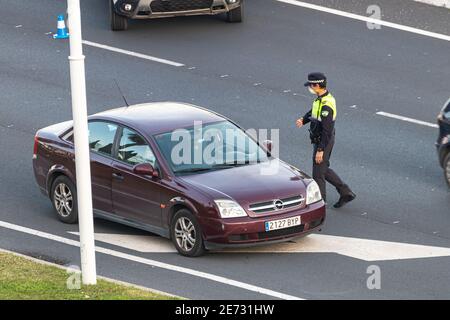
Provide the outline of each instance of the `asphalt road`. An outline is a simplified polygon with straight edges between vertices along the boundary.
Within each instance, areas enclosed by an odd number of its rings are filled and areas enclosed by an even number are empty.
[[[312,100],[302,86],[307,72],[322,70],[329,76],[331,89],[338,101],[337,141],[331,164],[358,194],[358,200],[341,211],[329,209],[327,222],[322,233],[328,235],[450,248],[450,195],[437,160],[434,144],[438,129],[378,116],[379,110],[431,123],[450,94],[449,42],[385,27],[380,30],[369,30],[364,22],[280,3],[274,0],[246,0],[246,23],[230,25],[218,17],[195,17],[133,22],[127,32],[114,33],[109,30],[107,0],[84,0],[82,4],[83,36],[86,40],[183,63],[184,67],[176,67],[85,46],[89,114],[123,105],[123,101],[114,84],[116,78],[131,103],[172,100],[189,102],[210,108],[234,119],[246,128],[280,129],[280,146],[281,158],[311,173],[311,148],[306,131],[295,128],[296,118],[306,112]],[[65,3],[48,0],[0,0],[0,220],[75,240],[78,236],[67,233],[78,228],[58,223],[49,201],[39,193],[32,174],[31,159],[34,132],[41,127],[71,118],[68,54],[68,42],[53,40],[47,33],[55,30],[57,14],[65,12]],[[301,298],[325,299],[450,298],[448,275],[450,257],[419,258],[367,261],[335,253],[214,253],[198,259],[187,259],[174,253],[143,252],[97,241],[102,247],[136,256],[208,273]],[[99,274],[196,299],[264,299],[275,297],[246,289],[105,254],[97,253]],[[0,227],[0,248],[21,252],[63,264],[79,264],[79,248]],[[448,12],[405,1],[380,1],[385,17],[399,23],[417,21],[417,27],[448,34]],[[96,219],[96,232],[114,234],[141,235],[145,233]],[[368,266],[375,264],[381,268],[382,290],[369,290],[366,285]],[[339,0],[328,5],[362,14],[361,7],[349,8]],[[398,9],[399,2],[413,6],[403,16]],[[329,188],[330,202],[337,200],[337,194]],[[432,21],[423,21],[430,12],[434,14]]]

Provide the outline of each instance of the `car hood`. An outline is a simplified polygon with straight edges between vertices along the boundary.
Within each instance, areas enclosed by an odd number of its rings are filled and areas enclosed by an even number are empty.
[[[184,181],[211,196],[215,199],[231,199],[237,201],[243,208],[247,210],[249,205],[252,204],[297,196],[301,195],[306,198],[306,186],[309,182],[310,178],[302,172],[295,168],[279,160],[275,159],[270,161],[271,166],[279,166],[275,174],[263,174],[268,167],[268,163],[257,164],[249,165],[227,169],[180,177]]]

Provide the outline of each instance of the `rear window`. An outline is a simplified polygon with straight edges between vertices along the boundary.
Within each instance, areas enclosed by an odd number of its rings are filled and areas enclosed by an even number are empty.
[[[112,150],[114,142],[115,135],[117,130],[117,125],[105,122],[99,122],[91,122],[88,124],[89,132],[89,145],[91,150],[104,154],[108,155],[112,155]]]
[[[88,126],[89,134],[89,145],[91,150],[95,151],[109,155],[112,155],[112,149],[114,141],[116,130],[117,132],[117,125],[104,122],[89,122]],[[74,144],[74,136],[73,129],[70,131],[64,134],[61,138],[66,141]]]
[[[73,144],[74,142],[74,138],[73,131],[72,131],[68,133],[63,136],[62,139],[69,142]]]

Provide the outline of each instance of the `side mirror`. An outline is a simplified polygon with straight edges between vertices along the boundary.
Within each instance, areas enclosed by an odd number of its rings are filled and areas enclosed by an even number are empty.
[[[155,178],[160,176],[157,170],[149,163],[144,163],[136,165],[133,169],[133,172],[139,175],[145,175],[155,177]]]
[[[262,143],[265,148],[268,152],[269,154],[272,151],[273,143],[271,140],[266,140]]]

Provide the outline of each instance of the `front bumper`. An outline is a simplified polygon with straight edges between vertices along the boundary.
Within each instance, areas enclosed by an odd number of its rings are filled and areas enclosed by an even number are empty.
[[[304,209],[295,210],[275,216],[255,218],[250,217],[231,219],[207,219],[201,222],[204,233],[205,245],[207,248],[226,247],[236,247],[284,241],[310,233],[321,227],[325,221],[326,211],[323,201],[318,202],[318,203],[311,205]],[[266,232],[265,225],[266,221],[278,220],[292,217],[301,216],[301,225],[294,227]]]
[[[227,12],[240,6],[243,0],[237,0],[236,3],[229,3],[229,0],[169,0],[165,1],[159,0],[117,0],[114,5],[114,9],[116,13],[131,19],[142,19],[159,18],[179,16],[202,15],[213,15]],[[131,9],[127,10],[125,6],[130,5]]]

